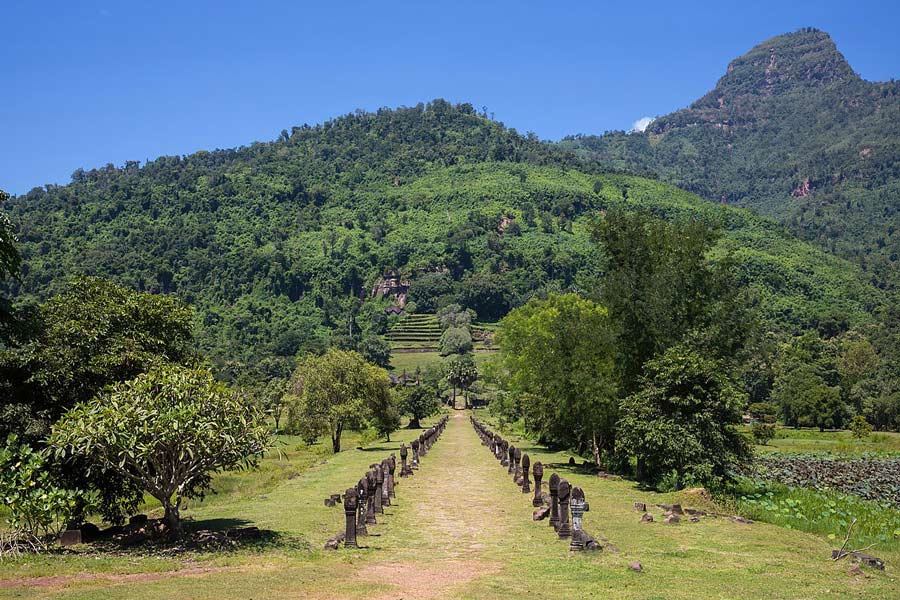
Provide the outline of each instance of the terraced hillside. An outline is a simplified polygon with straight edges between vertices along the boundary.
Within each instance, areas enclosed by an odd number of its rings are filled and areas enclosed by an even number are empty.
[[[436,351],[439,347],[441,331],[435,314],[412,314],[406,315],[389,330],[385,337],[391,344],[391,352],[413,352]]]

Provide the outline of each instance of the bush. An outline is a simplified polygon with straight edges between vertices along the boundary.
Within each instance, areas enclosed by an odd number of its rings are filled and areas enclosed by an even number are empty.
[[[769,441],[775,437],[776,432],[776,428],[773,423],[761,422],[760,421],[753,423],[751,429],[751,434],[755,442],[760,445],[767,445]]]
[[[52,478],[48,469],[47,451],[37,452],[27,445],[20,445],[16,436],[10,435],[4,447],[0,448],[0,496],[9,511],[7,521],[13,532],[34,536],[56,535],[63,529],[75,510],[79,499],[77,493],[71,490],[62,489]]]
[[[465,354],[471,352],[473,348],[473,341],[471,335],[467,329],[459,327],[452,327],[445,330],[441,336],[440,343],[441,355],[446,356],[452,354]]]
[[[647,362],[642,390],[626,398],[622,403],[616,447],[621,453],[636,457],[638,466],[637,478],[656,487],[675,471],[674,487],[679,489],[689,482],[715,488],[728,479],[732,468],[750,458],[750,451],[745,439],[732,425],[740,422],[741,394],[723,372],[722,366],[717,362],[706,358],[693,348],[681,345],[668,350],[660,358]]]
[[[873,429],[872,425],[868,423],[865,417],[861,415],[856,415],[851,421],[849,428],[853,434],[854,437],[861,440],[867,438],[872,433]]]

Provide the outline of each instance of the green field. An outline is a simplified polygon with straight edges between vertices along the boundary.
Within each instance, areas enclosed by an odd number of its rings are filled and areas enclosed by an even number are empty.
[[[844,455],[856,455],[868,452],[886,454],[900,454],[900,433],[888,432],[876,432],[863,439],[856,439],[850,431],[831,431],[821,432],[817,429],[779,427],[775,438],[771,440],[764,446],[756,446],[757,452],[812,453],[830,453]],[[744,430],[749,434],[749,427]]]
[[[531,598],[535,597],[660,598],[896,598],[900,593],[897,568],[900,551],[877,552],[888,564],[885,572],[866,571],[865,576],[849,576],[849,563],[830,561],[831,540],[763,523],[741,524],[722,518],[702,518],[699,523],[662,524],[660,509],[651,508],[657,522],[642,525],[632,502],[672,503],[709,508],[708,502],[691,493],[659,494],[638,490],[631,481],[600,479],[567,465],[569,454],[552,452],[525,439],[509,438],[547,466],[546,478],[554,471],[584,489],[592,510],[585,515],[585,529],[615,545],[597,553],[572,554],[544,522],[531,521],[532,506],[478,439],[464,414],[455,412],[444,436],[423,461],[421,470],[398,486],[396,502],[362,542],[369,548],[323,552],[322,543],[343,526],[342,511],[323,506],[322,498],[350,486],[373,459],[397,449],[398,442],[373,444],[364,450],[350,449],[333,456],[292,448],[296,440],[286,439],[287,456],[268,458],[263,471],[219,480],[225,493],[188,509],[192,528],[253,524],[278,533],[271,543],[229,553],[139,554],[137,550],[103,555],[89,548],[0,564],[0,597],[33,598],[350,598]],[[401,430],[394,439],[408,439],[420,432]],[[642,563],[643,573],[628,569],[633,560]]]

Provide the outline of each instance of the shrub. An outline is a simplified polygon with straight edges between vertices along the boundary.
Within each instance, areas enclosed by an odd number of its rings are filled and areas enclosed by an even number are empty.
[[[852,419],[849,427],[855,438],[860,439],[864,439],[868,437],[874,429],[868,422],[865,417],[861,415],[857,415]]]
[[[6,446],[0,448],[0,496],[9,512],[7,522],[14,532],[38,537],[58,534],[72,516],[78,499],[78,494],[71,490],[62,489],[53,479],[48,469],[47,451],[34,451],[29,445],[19,444],[16,436],[12,435],[7,439]]]

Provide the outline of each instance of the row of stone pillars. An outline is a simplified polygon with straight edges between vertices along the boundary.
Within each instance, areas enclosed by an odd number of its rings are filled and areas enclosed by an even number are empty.
[[[550,526],[554,529],[559,539],[569,539],[571,551],[594,550],[601,549],[601,545],[585,531],[582,525],[584,513],[590,510],[582,488],[571,486],[569,482],[555,473],[551,474],[548,481],[549,493],[542,491],[544,468],[541,462],[536,462],[532,465],[529,456],[492,431],[474,417],[470,417],[471,422],[481,440],[483,445],[487,446],[501,465],[507,468],[507,473],[521,489],[522,493],[531,495],[532,506],[536,508],[533,514],[533,520],[538,521],[548,517]],[[532,493],[529,469],[534,479],[534,489]]]
[[[397,484],[395,473],[398,465],[396,455],[392,454],[378,463],[370,465],[370,469],[360,478],[355,487],[348,488],[343,495],[343,503],[346,519],[346,523],[344,531],[329,539],[325,546],[326,549],[336,549],[342,540],[345,548],[359,548],[358,537],[368,535],[368,526],[377,524],[377,515],[384,515],[384,506],[391,506]],[[401,444],[400,451],[399,477],[410,477],[419,468],[420,462],[444,431],[448,419],[445,415],[435,426],[428,429],[410,444],[412,455],[409,461],[409,449],[405,444]],[[340,498],[339,494],[326,499],[326,505],[334,506]]]

